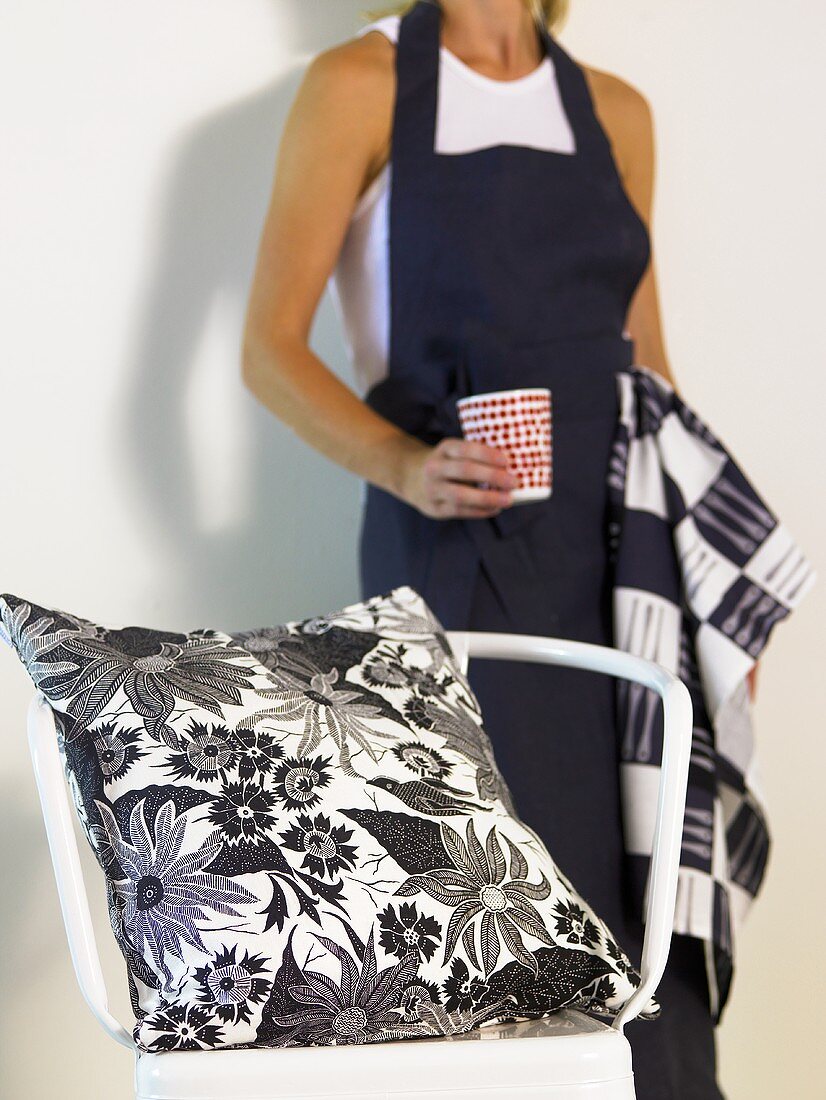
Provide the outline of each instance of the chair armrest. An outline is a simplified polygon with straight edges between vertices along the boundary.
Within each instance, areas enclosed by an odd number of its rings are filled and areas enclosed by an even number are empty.
[[[612,1022],[619,1031],[643,1011],[662,978],[668,958],[674,917],[692,735],[693,709],[688,690],[680,679],[658,664],[613,648],[535,635],[483,632],[450,632],[448,638],[465,674],[469,658],[513,659],[589,670],[636,682],[656,692],[662,700],[664,711],[664,743],[645,911],[645,925],[641,965],[641,984]]]
[[[41,804],[64,923],[75,973],[84,998],[98,1021],[110,1037],[133,1050],[136,1046],[129,1032],[109,1013],[107,992],[97,947],[73,824],[74,812],[70,805],[62,759],[60,755],[53,713],[42,692],[37,691],[29,704],[27,715],[28,740]]]

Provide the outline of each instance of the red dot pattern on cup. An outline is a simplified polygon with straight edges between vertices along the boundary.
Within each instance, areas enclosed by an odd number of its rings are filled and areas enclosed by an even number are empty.
[[[523,393],[517,392],[494,395],[483,394],[462,400],[457,409],[464,437],[469,440],[480,441],[503,450],[507,453],[510,469],[516,474],[519,488],[551,488],[553,475],[552,460],[552,402],[549,392]]]

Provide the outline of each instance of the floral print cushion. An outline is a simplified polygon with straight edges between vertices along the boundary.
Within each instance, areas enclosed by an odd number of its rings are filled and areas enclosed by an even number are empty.
[[[328,614],[258,630],[171,632],[133,626],[109,627],[8,594],[0,596],[0,636],[14,648],[54,712],[65,768],[83,829],[105,874],[112,927],[127,964],[137,1046],[145,1052],[239,1046],[328,1045],[456,1034],[488,1022],[543,1015],[564,1005],[614,1015],[640,980],[610,932],[557,869],[537,835],[518,819],[485,733],[477,701],[432,610],[412,587],[404,586]]]

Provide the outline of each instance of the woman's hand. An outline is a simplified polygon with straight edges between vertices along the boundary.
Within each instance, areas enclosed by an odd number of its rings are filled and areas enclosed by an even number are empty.
[[[755,662],[755,664],[747,675],[747,681],[751,700],[754,701],[756,695],[757,679],[757,675],[759,664]]]
[[[408,503],[430,518],[484,518],[494,516],[513,502],[509,491],[517,486],[517,479],[509,469],[507,455],[503,450],[482,443],[449,437],[443,439],[435,446],[423,446],[410,453],[405,462],[399,495]]]

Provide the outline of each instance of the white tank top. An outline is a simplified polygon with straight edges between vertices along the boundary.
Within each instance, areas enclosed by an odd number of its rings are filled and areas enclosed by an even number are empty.
[[[457,56],[442,46],[440,56],[439,89],[435,151],[444,155],[457,155],[504,144],[572,154],[576,152],[574,135],[563,107],[551,57],[546,57],[534,71],[516,80],[502,81],[484,76],[462,62]],[[388,198],[393,166],[389,162],[360,198],[353,212],[329,287],[340,322],[360,395],[387,375],[389,312]],[[361,28],[356,37],[377,30],[396,43],[401,17],[389,16]]]

